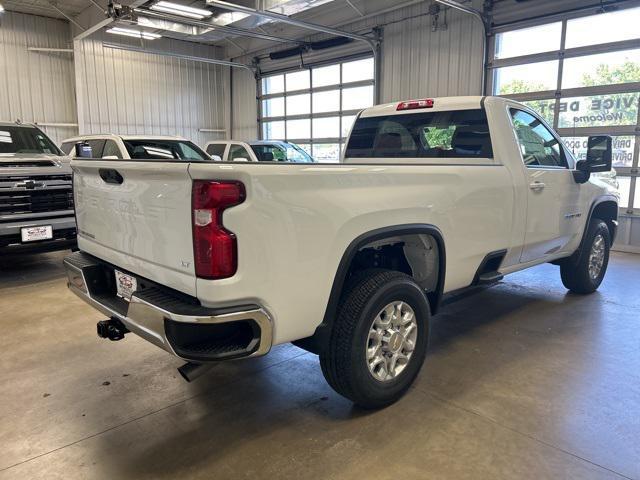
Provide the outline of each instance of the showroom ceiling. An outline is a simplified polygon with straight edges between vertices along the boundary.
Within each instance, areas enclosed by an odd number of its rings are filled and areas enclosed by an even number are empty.
[[[57,18],[65,18],[55,7],[57,7],[68,15],[75,16],[91,5],[90,0],[60,0],[53,2],[46,0],[0,0],[0,3],[4,6],[6,10]],[[97,3],[101,5],[106,5],[106,0],[98,0]]]

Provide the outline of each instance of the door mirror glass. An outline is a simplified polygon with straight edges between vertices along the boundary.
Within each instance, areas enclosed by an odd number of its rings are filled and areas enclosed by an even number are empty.
[[[612,160],[613,154],[612,137],[608,136],[590,136],[588,139],[588,145],[587,149],[586,160],[579,164],[580,169],[593,173],[598,172],[609,172],[612,168]]]
[[[93,155],[92,148],[88,143],[84,142],[80,142],[75,144],[75,157],[80,158],[93,158]]]

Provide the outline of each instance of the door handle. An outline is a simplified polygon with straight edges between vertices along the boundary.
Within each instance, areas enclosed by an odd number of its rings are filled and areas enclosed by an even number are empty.
[[[538,181],[535,181],[529,185],[530,189],[536,191],[542,191],[546,186],[546,184]]]
[[[110,184],[122,184],[124,180],[120,173],[114,169],[99,169],[99,174],[103,181]]]

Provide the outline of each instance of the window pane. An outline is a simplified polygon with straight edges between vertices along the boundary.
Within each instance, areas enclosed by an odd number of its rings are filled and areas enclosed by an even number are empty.
[[[532,109],[537,113],[551,126],[553,126],[555,105],[555,100],[537,100],[533,101],[520,102]]]
[[[613,136],[613,167],[631,167],[633,162],[633,158],[635,143],[635,136]],[[564,140],[566,146],[572,153],[576,160],[582,160],[586,159],[587,145],[588,137],[565,137]]]
[[[311,110],[310,94],[303,94],[299,95],[287,96],[287,115],[294,115],[309,114]]]
[[[480,109],[472,110],[414,113],[403,115],[389,115],[374,117],[359,118],[355,123],[347,148],[345,156],[351,158],[492,158],[493,154],[486,113]]]
[[[342,119],[341,133],[341,137],[345,137],[348,136],[351,129],[356,118],[355,114],[349,116],[343,116]]]
[[[640,81],[640,49],[636,49],[565,59],[563,73],[562,88],[568,88],[616,84]]]
[[[640,38],[640,30],[638,26],[640,23],[640,8],[635,8],[631,9],[624,9],[619,11],[595,15],[567,21],[567,29],[566,48],[570,48]]]
[[[331,66],[316,68],[312,70],[313,88],[318,87],[332,85],[336,85],[340,83],[340,65],[329,65]]]
[[[310,86],[310,72],[307,70],[291,73],[286,74],[286,90],[289,91],[308,89]]]
[[[566,98],[561,100],[559,110],[559,128],[574,128],[596,126],[633,125],[637,123],[638,104],[638,93],[628,93],[626,94],[616,94],[585,97]]]
[[[564,153],[559,142],[548,129],[530,114],[521,110],[511,109],[511,114],[513,121],[513,125],[518,141],[525,166],[530,167],[563,167],[568,168]]]
[[[374,90],[374,86],[367,86],[363,87],[360,87],[344,89],[342,97],[343,101],[342,110],[351,110],[362,109],[373,105]]]
[[[268,140],[275,139],[285,139],[285,121],[277,121],[275,122],[267,122],[263,123],[263,138]]]
[[[280,93],[284,92],[284,75],[279,75],[277,76],[268,77],[262,79],[262,94],[265,95],[271,94]]]
[[[340,110],[340,90],[332,90],[330,91],[322,92],[318,92],[313,94],[313,112],[316,113],[336,111]]]
[[[312,155],[312,149],[310,144],[297,144],[297,145],[310,155]]]
[[[311,119],[303,119],[301,120],[289,120],[286,122],[287,130],[287,139],[306,139],[310,138],[311,134]]]
[[[629,206],[631,182],[631,177],[617,177],[618,185],[618,190],[620,194],[620,202],[619,206],[626,209]],[[639,198],[637,191],[636,192],[634,203],[634,208],[640,208],[640,206],[635,199]],[[639,185],[636,185],[636,190],[638,189]]]
[[[312,155],[316,161],[320,162],[329,163],[338,163],[340,159],[340,149],[339,144],[314,144],[312,147]]]
[[[206,148],[206,152],[210,155],[216,155],[222,158],[224,157],[224,153],[226,148],[226,144],[211,144]]]
[[[251,161],[251,157],[247,151],[243,146],[239,145],[231,145],[229,152],[229,161],[234,161],[240,158],[245,159],[247,161]]]
[[[275,98],[262,101],[262,117],[276,117],[285,115],[284,106],[284,97]]]
[[[513,57],[556,50],[560,50],[562,23],[560,22],[550,24],[500,33],[496,35],[495,50],[495,57],[500,59]]]
[[[374,63],[373,58],[369,58],[361,60],[345,63],[343,64],[342,79],[342,83],[354,82],[366,80],[372,80],[374,77]]]
[[[331,138],[338,138],[340,130],[340,117],[329,117],[327,118],[317,118],[313,120],[313,139]]]
[[[558,65],[558,61],[549,61],[530,64],[498,68],[494,70],[494,93],[501,95],[531,92],[549,90],[555,90],[557,86]]]

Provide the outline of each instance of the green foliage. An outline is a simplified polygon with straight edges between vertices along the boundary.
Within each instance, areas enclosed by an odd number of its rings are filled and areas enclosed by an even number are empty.
[[[589,86],[615,84],[633,82],[640,82],[640,64],[627,60],[623,64],[613,68],[606,64],[600,64],[596,69],[595,74],[584,74],[582,82],[584,87]]]

